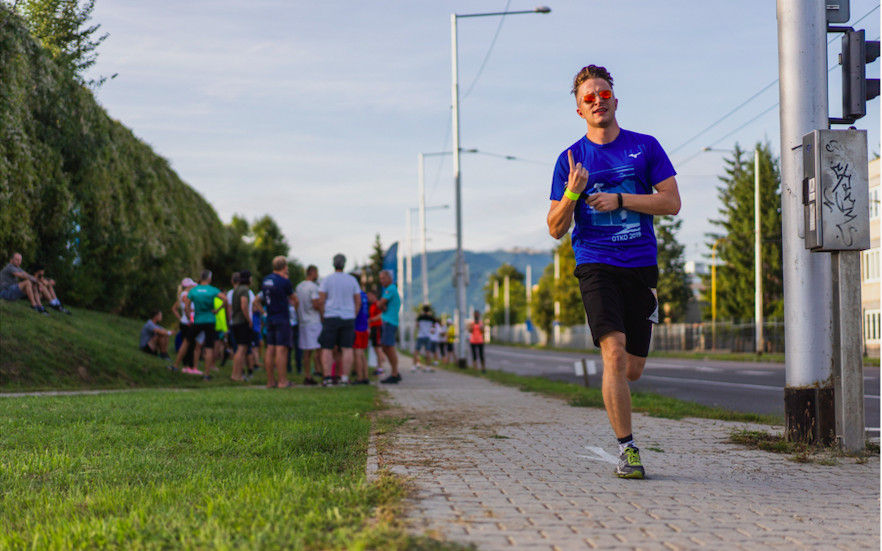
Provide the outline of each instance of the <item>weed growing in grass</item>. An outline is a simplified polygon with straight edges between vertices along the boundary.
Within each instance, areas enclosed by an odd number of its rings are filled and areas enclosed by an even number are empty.
[[[869,458],[879,455],[879,446],[868,441],[864,453],[852,454],[843,452],[836,446],[827,446],[800,441],[788,441],[783,435],[745,429],[734,432],[730,435],[730,442],[752,448],[782,454],[791,454],[790,460],[799,463],[812,463],[831,466],[837,464],[841,458],[852,458],[856,463],[863,464],[868,462]]]

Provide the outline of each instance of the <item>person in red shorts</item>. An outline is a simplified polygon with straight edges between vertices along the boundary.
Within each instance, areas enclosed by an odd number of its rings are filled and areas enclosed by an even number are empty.
[[[385,359],[385,355],[383,351],[381,342],[382,324],[382,312],[377,305],[378,296],[375,291],[367,291],[367,295],[369,303],[369,336],[370,344],[373,348],[377,359],[377,366],[375,374],[379,376],[384,372],[382,366]]]
[[[355,324],[355,337],[353,346],[354,352],[354,363],[355,379],[353,384],[369,384],[369,379],[367,369],[367,359],[366,355],[369,342],[369,310],[368,297],[364,290],[360,290],[361,300],[360,307],[356,315]]]

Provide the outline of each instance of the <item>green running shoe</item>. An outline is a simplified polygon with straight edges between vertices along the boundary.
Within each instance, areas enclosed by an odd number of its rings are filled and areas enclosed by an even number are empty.
[[[619,478],[636,479],[645,479],[645,471],[640,459],[639,453],[639,449],[628,445],[624,450],[619,457],[619,462],[616,469],[616,473]]]

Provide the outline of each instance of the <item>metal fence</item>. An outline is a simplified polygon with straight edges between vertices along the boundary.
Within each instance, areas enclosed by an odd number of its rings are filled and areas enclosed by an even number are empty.
[[[651,350],[664,351],[709,351],[732,352],[756,352],[755,324],[751,321],[718,321],[714,323],[699,323],[659,324],[654,327]],[[588,325],[570,326],[572,327],[555,326],[549,334],[534,326],[530,332],[525,324],[489,327],[489,340],[503,343],[548,345],[561,348],[595,349]],[[763,322],[763,337],[766,353],[784,353],[784,320],[772,320]]]

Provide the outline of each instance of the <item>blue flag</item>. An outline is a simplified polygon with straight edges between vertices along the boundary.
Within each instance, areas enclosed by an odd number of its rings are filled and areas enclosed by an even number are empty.
[[[398,242],[394,242],[389,248],[385,254],[383,260],[382,269],[390,271],[393,278],[393,282],[398,283],[397,260]]]

